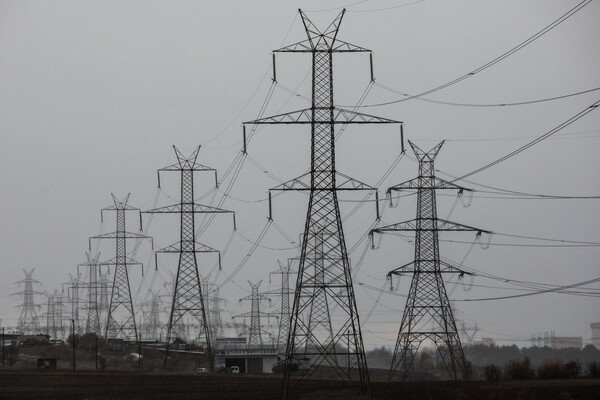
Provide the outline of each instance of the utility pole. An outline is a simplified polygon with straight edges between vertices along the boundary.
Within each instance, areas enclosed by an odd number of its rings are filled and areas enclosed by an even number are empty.
[[[87,333],[92,332],[97,335],[101,335],[98,301],[98,269],[100,252],[93,257],[90,252],[86,252],[87,263],[79,264],[78,267],[87,267],[89,272],[87,285],[88,293],[88,306],[87,304],[88,311],[85,331]]]
[[[24,284],[25,287],[23,291],[13,294],[14,295],[23,295],[23,302],[19,319],[17,325],[17,329],[24,334],[36,334],[40,332],[40,326],[38,317],[35,308],[37,307],[34,303],[34,294],[43,294],[33,290],[33,284],[35,283],[40,284],[40,282],[31,278],[35,268],[28,272],[23,269],[26,277],[24,280],[17,282],[17,284]]]
[[[294,299],[291,315],[291,325],[286,354],[286,365],[281,395],[285,400],[303,391],[303,382],[310,377],[322,366],[327,366],[344,382],[359,382],[361,393],[366,397],[371,397],[369,378],[347,251],[338,201],[338,190],[358,190],[377,191],[371,187],[337,171],[335,165],[335,125],[360,124],[400,124],[402,122],[378,117],[340,108],[334,106],[333,79],[333,53],[346,53],[371,52],[367,49],[336,39],[345,11],[344,9],[324,31],[317,28],[303,12],[299,10],[308,39],[279,49],[273,53],[309,53],[312,58],[312,100],[310,108],[251,121],[245,124],[306,124],[311,126],[311,163],[310,172],[274,188],[274,190],[304,190],[310,193]],[[293,364],[298,366],[298,379],[290,379]],[[332,310],[339,314],[332,318]]]
[[[115,258],[100,263],[101,266],[114,266],[114,277],[106,324],[105,338],[116,338],[122,334],[126,340],[138,341],[138,335],[130,287],[128,267],[135,265],[143,265],[127,256],[127,240],[152,239],[142,233],[135,233],[126,231],[126,213],[132,211],[139,213],[139,209],[128,205],[129,194],[121,200],[116,199],[115,194],[111,194],[114,204],[101,210],[101,218],[103,222],[105,211],[114,211],[116,215],[116,231],[91,237],[89,248],[91,252],[91,239],[115,239]],[[142,232],[142,222],[140,214],[139,231]]]
[[[215,184],[217,184],[217,177],[215,169],[196,163],[200,146],[187,158],[173,145],[177,159],[177,163],[158,170],[158,185],[160,189],[160,172],[180,172],[180,203],[150,210],[144,212],[154,214],[175,213],[180,215],[180,241],[156,252],[157,253],[179,253],[179,260],[172,301],[166,340],[166,349],[163,368],[167,367],[170,343],[173,338],[177,338],[185,343],[191,343],[204,346],[205,352],[208,356],[210,369],[214,371],[214,356],[212,351],[210,330],[207,322],[196,253],[217,253],[220,261],[220,252],[197,241],[195,214],[212,214],[233,213],[229,211],[196,203],[194,199],[194,172],[213,172],[215,177]],[[187,324],[187,328],[195,330],[190,333],[176,329],[187,317],[191,317],[196,326]],[[234,230],[235,228],[235,214],[234,216]]]
[[[251,313],[245,313],[234,316],[233,318],[238,318],[243,317],[245,322],[247,317],[250,317],[250,327],[245,333],[248,338],[247,345],[264,345],[262,334],[263,333],[271,334],[269,332],[262,330],[261,323],[261,316],[266,317],[269,321],[269,318],[274,317],[274,314],[268,313],[264,313],[260,311],[260,301],[266,301],[271,302],[271,299],[262,294],[259,293],[259,287],[262,282],[262,280],[257,283],[248,282],[251,287],[251,295],[240,299],[239,302],[250,300],[251,302]]]
[[[400,378],[406,379],[418,350],[424,340],[430,340],[436,345],[441,358],[452,379],[457,380],[464,376],[465,359],[452,310],[444,284],[443,274],[472,275],[455,266],[440,260],[439,245],[439,231],[476,231],[478,236],[484,232],[490,234],[491,232],[437,218],[436,190],[451,189],[461,192],[469,190],[435,176],[434,161],[444,142],[440,143],[427,153],[409,141],[412,148],[419,162],[419,177],[389,188],[387,193],[409,190],[417,190],[417,215],[415,219],[373,229],[370,234],[379,234],[415,231],[415,240],[414,261],[389,272],[387,276],[413,274],[389,374],[391,380],[399,369]]]

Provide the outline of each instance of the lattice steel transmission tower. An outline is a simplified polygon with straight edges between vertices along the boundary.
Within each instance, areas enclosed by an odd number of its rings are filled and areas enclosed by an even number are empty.
[[[402,379],[406,378],[419,348],[424,341],[429,340],[434,343],[448,372],[453,379],[461,379],[464,373],[465,359],[453,314],[442,276],[451,273],[457,274],[461,277],[467,273],[458,267],[440,259],[439,246],[439,231],[475,231],[479,237],[483,232],[490,234],[491,232],[441,219],[437,217],[436,190],[445,189],[458,190],[460,195],[465,191],[469,190],[435,176],[434,161],[444,142],[440,143],[427,153],[409,141],[412,148],[419,162],[419,177],[389,188],[387,193],[409,190],[417,190],[417,215],[415,219],[373,229],[370,235],[401,232],[415,231],[415,240],[414,261],[389,272],[387,276],[412,274],[413,276],[402,320],[389,374],[391,380],[398,371]]]
[[[259,287],[262,282],[262,280],[256,283],[248,282],[251,287],[251,295],[245,297],[240,299],[239,302],[250,300],[251,302],[251,309],[250,313],[245,313],[234,316],[233,318],[244,318],[244,322],[249,316],[250,320],[250,327],[244,332],[241,334],[245,334],[248,338],[247,345],[263,345],[264,343],[262,335],[264,333],[271,335],[271,333],[262,329],[261,321],[261,317],[266,317],[268,320],[275,316],[271,313],[265,313],[260,311],[260,303],[266,301],[271,302],[271,299],[263,294],[259,293]]]
[[[79,289],[84,286],[80,282],[82,276],[78,273],[76,277],[69,273],[69,282],[63,284],[63,293],[64,291],[64,286],[67,285],[67,297],[71,306],[71,320],[73,320],[76,334],[81,334],[81,326],[79,316]]]
[[[285,265],[278,260],[279,270],[271,272],[270,274],[276,274],[281,275],[281,286],[280,290],[277,294],[281,297],[280,311],[279,316],[279,324],[278,333],[276,341],[278,351],[285,351],[290,329],[290,321],[291,317],[289,300],[290,294],[294,294],[290,290],[289,285],[290,275],[296,272],[292,270],[292,261],[295,259],[289,259]]]
[[[98,314],[100,321],[100,326],[106,326],[108,312],[109,306],[109,295],[108,295],[110,287],[109,276],[110,275],[108,271],[103,272],[98,268],[99,279],[98,277]],[[101,330],[97,333],[101,336]],[[99,268],[102,264],[98,264]]]
[[[46,329],[46,334],[56,340],[63,338],[64,334],[63,323],[63,307],[64,305],[62,297],[56,290],[55,293],[47,295]]]
[[[221,304],[226,302],[225,298],[220,297],[218,284],[211,282],[207,279],[201,278],[202,286],[202,292],[205,304],[205,309],[207,313],[207,320],[211,335],[211,338],[223,337],[224,335],[223,324],[221,314]]]
[[[303,380],[311,377],[320,366],[327,366],[333,369],[335,375],[345,381],[360,382],[360,388],[363,395],[370,397],[370,385],[346,245],[343,232],[337,192],[341,190],[363,190],[376,191],[376,189],[338,172],[335,165],[335,126],[349,124],[401,124],[401,122],[334,107],[333,86],[333,54],[367,52],[371,51],[340,40],[336,37],[345,12],[341,12],[325,30],[318,29],[300,9],[299,11],[307,36],[306,40],[278,49],[274,53],[309,53],[312,58],[312,102],[310,108],[251,121],[245,124],[306,124],[311,126],[311,164],[309,173],[278,186],[274,190],[307,190],[310,195],[291,319],[290,335],[286,352],[286,365],[299,364],[299,379],[291,385],[290,375],[292,368],[285,368],[282,397],[288,398],[301,390]],[[331,313],[332,309],[341,315],[333,320]]]
[[[116,231],[91,237],[89,247],[91,251],[91,239],[115,239],[115,257],[109,260],[101,262],[99,266],[114,266],[114,276],[110,300],[106,318],[105,338],[116,338],[121,336],[128,340],[135,341],[139,339],[132,300],[129,279],[129,267],[135,265],[142,266],[142,264],[129,257],[127,253],[127,240],[133,240],[152,239],[142,233],[135,233],[126,231],[126,213],[133,211],[139,213],[139,209],[128,205],[129,194],[120,201],[112,194],[114,205],[101,209],[101,218],[103,222],[105,211],[114,211],[116,215]],[[142,232],[142,221],[140,216],[139,231]]]
[[[144,331],[146,339],[152,339],[159,340],[161,337],[161,332],[163,325],[160,320],[161,295],[157,292],[154,292],[150,290],[151,298],[149,302],[144,305],[149,305],[148,311],[144,313]]]
[[[17,329],[24,334],[36,334],[40,333],[40,326],[38,317],[35,308],[37,307],[34,303],[34,294],[43,294],[40,292],[34,291],[33,286],[34,283],[40,284],[40,282],[31,278],[35,268],[28,272],[23,269],[26,277],[25,279],[17,282],[17,284],[24,284],[24,290],[13,295],[23,295],[23,302],[19,319],[17,325]]]
[[[95,333],[98,337],[101,333],[100,316],[100,311],[98,303],[98,293],[99,289],[98,282],[98,270],[100,253],[97,253],[96,256],[92,256],[90,252],[86,252],[87,262],[82,264],[79,264],[78,267],[88,267],[88,280],[87,287],[88,291],[87,314],[85,333]]]
[[[217,184],[217,177],[215,169],[196,163],[200,147],[199,145],[189,157],[184,157],[174,145],[174,150],[178,161],[177,163],[158,170],[158,185],[160,189],[160,172],[180,172],[180,203],[151,210],[144,212],[153,214],[170,213],[180,214],[180,241],[156,252],[157,253],[179,253],[179,260],[167,333],[167,345],[163,367],[166,368],[168,359],[170,342],[174,337],[184,342],[203,346],[208,354],[210,368],[214,370],[214,359],[211,347],[210,329],[208,325],[197,262],[197,253],[217,253],[220,259],[219,251],[197,241],[195,218],[196,214],[208,214],[233,213],[229,211],[196,203],[194,199],[194,172],[213,172],[215,176],[215,184]],[[187,328],[183,330],[176,328],[183,325]],[[185,318],[192,318],[188,322]]]

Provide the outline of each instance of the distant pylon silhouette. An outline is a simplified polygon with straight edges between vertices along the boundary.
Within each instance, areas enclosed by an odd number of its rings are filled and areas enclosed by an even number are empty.
[[[208,356],[210,368],[214,370],[214,358],[211,346],[211,338],[203,296],[197,260],[197,253],[217,253],[220,261],[220,255],[219,251],[197,241],[195,214],[216,214],[233,212],[196,203],[194,195],[194,172],[213,172],[216,180],[216,170],[212,168],[196,163],[200,147],[199,145],[189,157],[185,157],[177,148],[173,146],[177,159],[177,163],[158,170],[158,185],[160,189],[160,172],[180,172],[180,203],[150,210],[144,212],[154,214],[171,213],[180,214],[180,241],[156,252],[157,253],[179,253],[179,261],[174,286],[170,317],[167,332],[167,346],[163,364],[163,368],[167,367],[170,343],[172,339],[176,338],[184,343],[202,346]]]
[[[127,256],[127,240],[152,239],[142,233],[126,232],[126,212],[131,211],[139,211],[139,209],[128,205],[129,194],[119,201],[112,193],[114,205],[101,209],[101,220],[105,211],[115,211],[116,217],[116,231],[91,237],[89,247],[91,251],[91,239],[115,239],[115,257],[109,260],[101,262],[100,266],[114,266],[114,276],[110,300],[106,320],[105,338],[116,338],[121,337],[128,340],[135,341],[139,340],[131,294],[128,269],[131,265],[143,265]],[[142,231],[141,216],[139,231]]]
[[[17,325],[17,329],[24,334],[40,334],[40,326],[38,317],[35,308],[37,307],[34,303],[34,294],[43,294],[33,290],[33,283],[41,283],[38,281],[33,279],[32,275],[35,269],[28,272],[23,269],[26,277],[24,280],[17,282],[17,284],[24,284],[24,290],[13,295],[23,295],[23,302],[19,319]]]
[[[278,333],[276,341],[278,352],[285,352],[290,329],[290,319],[291,317],[289,300],[291,292],[289,286],[290,274],[297,272],[292,269],[292,261],[295,259],[289,259],[285,265],[279,261],[279,271],[274,271],[269,274],[277,274],[281,275],[281,288],[276,294],[280,296],[281,298],[279,317],[279,322]],[[270,292],[275,294],[275,292]]]
[[[88,301],[87,308],[88,312],[87,316],[85,332],[88,333],[94,333],[99,337],[101,334],[98,300],[98,260],[101,253],[97,253],[96,256],[92,256],[90,252],[86,252],[87,262],[77,266],[80,267],[88,267],[88,281],[87,285],[88,293]]]
[[[270,333],[262,329],[261,321],[261,317],[271,318],[276,316],[270,313],[265,313],[260,311],[260,305],[261,301],[266,301],[271,302],[270,298],[269,298],[263,294],[259,293],[259,287],[262,282],[262,280],[256,283],[248,282],[251,287],[251,295],[245,297],[240,299],[239,302],[250,300],[251,302],[251,313],[245,313],[234,316],[233,318],[244,317],[244,323],[249,316],[250,320],[250,326],[246,331],[241,333],[246,335],[248,339],[247,342],[248,345],[264,345],[263,333],[271,335]]]
[[[409,231],[415,231],[415,240],[414,261],[389,272],[388,277],[395,275],[412,274],[413,276],[404,311],[389,373],[389,380],[398,372],[401,378],[406,379],[418,350],[424,340],[430,340],[436,345],[442,360],[452,379],[461,379],[464,373],[465,359],[455,321],[442,276],[448,273],[456,273],[462,276],[468,273],[449,263],[439,259],[439,231],[476,231],[478,236],[483,232],[491,232],[437,218],[436,189],[457,189],[461,195],[466,189],[435,176],[434,160],[443,144],[443,141],[428,152],[423,151],[409,141],[412,148],[419,162],[419,177],[388,188],[388,195],[395,191],[410,190],[417,190],[417,215],[415,219],[373,229],[370,233],[391,233]]]

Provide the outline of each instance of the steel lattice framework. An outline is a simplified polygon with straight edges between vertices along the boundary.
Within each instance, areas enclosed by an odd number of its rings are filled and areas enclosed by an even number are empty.
[[[137,341],[139,339],[132,300],[129,279],[129,266],[141,266],[143,265],[127,256],[127,240],[133,240],[152,239],[142,233],[135,233],[126,231],[126,213],[132,211],[139,213],[139,209],[128,205],[129,193],[123,200],[119,201],[114,194],[111,194],[114,204],[101,210],[101,220],[104,221],[104,211],[114,211],[116,215],[116,231],[91,237],[89,247],[91,251],[91,239],[115,239],[115,257],[109,260],[101,262],[99,266],[114,266],[114,276],[110,301],[106,318],[105,339],[122,337],[128,340]],[[142,221],[140,216],[139,232],[142,232]]]
[[[413,275],[389,373],[390,380],[399,372],[401,379],[406,379],[418,350],[424,340],[430,340],[435,344],[446,368],[453,379],[461,379],[464,373],[465,360],[455,321],[443,280],[443,274],[452,273],[463,275],[470,274],[440,259],[439,244],[439,231],[476,231],[478,236],[487,231],[437,218],[436,189],[457,189],[461,195],[464,190],[469,190],[435,176],[434,161],[443,144],[443,141],[428,152],[423,151],[409,141],[412,148],[419,162],[419,176],[414,179],[388,188],[388,195],[396,191],[417,190],[417,215],[415,219],[373,229],[370,235],[401,232],[415,231],[415,240],[414,261],[389,272],[387,276],[409,274]]]
[[[82,264],[79,264],[78,267],[86,267],[89,269],[88,274],[88,281],[87,286],[88,292],[87,317],[85,331],[87,333],[94,333],[97,335],[101,335],[100,320],[98,302],[98,269],[100,252],[93,257],[90,252],[86,252],[87,262]]]
[[[39,319],[35,310],[36,306],[34,303],[34,294],[41,294],[41,293],[33,290],[33,283],[41,283],[38,281],[33,279],[32,275],[35,269],[30,271],[22,270],[25,274],[26,278],[16,283],[19,284],[24,284],[24,290],[13,295],[23,295],[23,302],[19,319],[17,325],[17,329],[24,334],[36,334],[40,333],[40,328]]]
[[[276,294],[280,295],[281,299],[279,318],[279,325],[277,339],[277,346],[278,352],[285,351],[286,344],[290,329],[290,321],[291,317],[289,299],[291,293],[289,286],[290,274],[297,272],[292,270],[292,264],[295,259],[289,259],[285,265],[279,261],[279,271],[274,271],[269,274],[277,274],[281,275],[281,286],[280,291]]]
[[[195,218],[196,214],[211,214],[234,213],[230,211],[195,203],[194,196],[194,172],[213,172],[217,183],[216,170],[196,162],[200,147],[196,148],[190,157],[186,157],[174,146],[175,153],[178,161],[177,163],[158,170],[158,185],[160,189],[160,172],[179,172],[181,177],[181,203],[145,211],[152,214],[175,213],[180,215],[180,241],[156,252],[159,253],[179,253],[179,262],[173,292],[171,310],[167,332],[167,346],[163,366],[167,367],[170,343],[173,338],[177,338],[184,343],[204,346],[208,356],[211,370],[214,369],[214,360],[211,348],[211,337],[207,319],[196,255],[198,253],[217,253],[220,261],[219,251],[197,241]]]
[[[337,172],[335,166],[335,124],[401,124],[401,122],[334,107],[333,84],[333,53],[346,53],[371,52],[367,49],[336,39],[345,11],[344,9],[325,30],[319,30],[300,9],[299,11],[308,39],[274,51],[276,53],[309,53],[312,57],[312,103],[310,108],[251,121],[246,124],[309,124],[311,128],[311,167],[309,173],[278,186],[275,190],[310,190],[309,203],[301,250],[300,262],[290,322],[290,330],[286,352],[286,365],[281,398],[294,396],[301,391],[302,381],[312,376],[321,366],[331,368],[336,376],[345,381],[359,381],[362,394],[370,397],[370,385],[346,245],[343,232],[337,194],[338,190],[377,190],[369,186]],[[293,363],[299,366],[298,379],[290,379]],[[333,322],[331,315],[333,308],[341,316]]]
[[[262,335],[264,333],[271,335],[269,332],[262,329],[261,321],[261,317],[265,317],[269,319],[274,316],[274,314],[268,313],[264,313],[260,311],[260,301],[266,301],[271,302],[271,299],[263,294],[259,293],[259,287],[262,282],[262,280],[256,283],[248,282],[251,287],[251,295],[245,297],[240,299],[239,302],[250,300],[251,302],[251,313],[245,313],[234,316],[233,318],[244,318],[244,326],[247,326],[245,322],[248,317],[250,318],[250,327],[245,330],[242,334],[247,336],[248,340],[247,341],[248,346],[253,345],[263,345],[264,343]]]

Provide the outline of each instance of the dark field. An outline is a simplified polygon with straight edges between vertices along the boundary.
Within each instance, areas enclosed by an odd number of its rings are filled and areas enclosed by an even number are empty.
[[[224,399],[265,400],[278,398],[281,380],[277,377],[216,375],[209,376],[174,374],[91,373],[4,372],[0,373],[0,399],[22,400],[57,399],[63,400],[76,399],[146,399]],[[572,379],[570,380],[494,382],[410,382],[406,383],[372,382],[373,398],[380,400],[388,399],[425,400],[444,399],[479,400],[484,399],[505,400],[573,400],[577,399],[600,400],[600,379]],[[354,391],[344,387],[337,381],[312,381],[306,385],[307,392],[302,399],[359,399]]]

